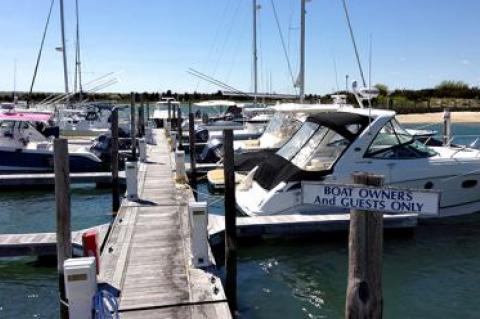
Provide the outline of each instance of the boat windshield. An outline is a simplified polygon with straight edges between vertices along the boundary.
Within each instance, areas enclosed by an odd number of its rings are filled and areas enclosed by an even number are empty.
[[[298,131],[276,154],[281,156],[302,170],[315,171],[329,170],[343,152],[350,144],[349,140],[334,130],[325,126],[310,122],[306,122]]]
[[[281,147],[284,141],[285,141],[297,131],[301,125],[301,122],[292,115],[290,114],[278,112],[273,115],[264,131],[264,132],[260,138],[260,143],[261,147]]]
[[[404,129],[400,125],[394,118],[386,124],[377,135],[369,147],[364,157],[387,159],[403,159],[422,158],[435,156],[437,153],[433,150],[422,143],[416,140]]]
[[[168,103],[162,102],[157,102],[156,105],[156,109],[162,111],[168,111]]]

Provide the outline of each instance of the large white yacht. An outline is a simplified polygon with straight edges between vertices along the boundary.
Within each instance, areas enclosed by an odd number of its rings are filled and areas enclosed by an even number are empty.
[[[440,198],[439,217],[466,214],[480,211],[480,151],[464,147],[446,146],[428,147],[413,138],[395,119],[395,112],[383,110],[351,108],[329,113],[321,113],[310,116],[292,138],[273,155],[252,170],[236,190],[237,207],[246,215],[261,215],[303,213],[311,214],[339,212],[345,212],[334,208],[323,208],[313,205],[302,204],[301,181],[321,181],[329,183],[352,183],[351,174],[356,171],[371,172],[385,176],[385,184],[405,188],[438,190],[441,194]]]

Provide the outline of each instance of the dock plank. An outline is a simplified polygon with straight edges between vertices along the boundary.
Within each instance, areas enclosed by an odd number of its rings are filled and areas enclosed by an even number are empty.
[[[56,233],[33,233],[29,234],[0,234],[0,257],[11,257],[31,255],[38,255],[45,256],[56,255]],[[78,256],[82,248],[82,234],[88,230],[96,230],[98,233],[98,241],[100,245],[104,240],[110,224],[105,224],[82,230],[72,232],[72,244],[74,248],[74,252]]]
[[[163,130],[156,130],[157,142],[155,146],[147,146],[147,163],[140,164],[138,182],[139,200],[135,201],[124,200],[114,223],[104,251],[102,255],[100,279],[120,290],[119,303],[119,310],[122,318],[231,318],[219,278],[209,271],[193,268],[190,262],[190,229],[187,202],[193,198],[193,194],[189,188],[175,183],[174,176],[174,165]]]

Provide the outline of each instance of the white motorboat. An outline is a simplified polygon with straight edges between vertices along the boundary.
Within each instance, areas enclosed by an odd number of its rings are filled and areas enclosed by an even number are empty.
[[[352,107],[351,105],[331,104],[312,104],[284,103],[266,108],[274,114],[262,134],[257,139],[237,140],[234,141],[235,160],[235,168],[236,172],[248,172],[255,166],[279,149],[298,129],[305,120],[308,115],[321,112],[331,112],[343,107]],[[204,151],[210,153],[209,158],[216,162],[222,159],[223,155],[223,144],[221,140],[215,141],[211,138],[209,142],[205,147]]]
[[[473,213],[480,210],[480,193],[478,181],[480,177],[480,151],[463,146],[450,146],[428,147],[412,137],[395,119],[395,112],[383,110],[365,109],[341,109],[331,113],[322,113],[310,116],[292,138],[273,155],[252,170],[236,190],[237,207],[247,215],[293,214],[319,214],[345,211],[334,208],[321,208],[317,206],[302,204],[301,181],[322,181],[328,183],[352,183],[351,173],[359,171],[385,175],[385,184],[402,188],[425,189],[440,191],[439,217]]]
[[[52,141],[39,132],[31,123],[46,122],[51,119],[51,115],[38,113],[14,112],[2,112],[0,115],[0,172],[5,173],[10,173],[19,172],[23,173],[32,172],[49,172],[53,171],[53,145]],[[70,172],[86,172],[99,171],[103,169],[103,163],[97,156],[84,147],[79,147],[69,152],[70,168]]]
[[[163,97],[160,101],[156,103],[153,112],[152,119],[155,123],[157,127],[163,127],[164,120],[167,120],[169,116],[169,107],[170,109],[170,115],[172,118],[173,114],[173,107],[180,107],[180,102],[176,101],[173,97]]]

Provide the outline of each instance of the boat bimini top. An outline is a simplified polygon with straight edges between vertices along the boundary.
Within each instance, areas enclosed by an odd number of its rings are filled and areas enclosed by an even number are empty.
[[[348,112],[339,111],[335,112],[319,113],[308,117],[305,122],[297,132],[280,150],[258,166],[253,179],[265,189],[270,190],[282,181],[287,182],[293,180],[307,180],[318,179],[330,173],[335,161],[357,136],[361,134],[371,121],[369,116],[352,110]],[[311,160],[314,154],[316,159]]]

